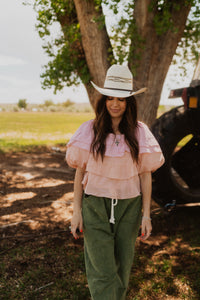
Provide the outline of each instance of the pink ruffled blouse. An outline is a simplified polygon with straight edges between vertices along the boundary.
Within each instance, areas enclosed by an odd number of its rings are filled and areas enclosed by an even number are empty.
[[[81,167],[85,170],[83,181],[83,188],[86,194],[102,197],[106,197],[116,199],[124,199],[136,197],[141,193],[140,185],[139,174],[150,171],[153,172],[164,163],[164,158],[159,145],[152,133],[144,123],[138,121],[137,136],[139,147],[139,163],[133,162],[129,147],[126,143],[123,134],[119,135],[109,134],[106,141],[106,150],[103,162],[100,156],[96,161],[90,151],[90,148],[93,137],[93,119],[82,124],[69,141],[67,145],[66,160],[69,166],[73,168]]]

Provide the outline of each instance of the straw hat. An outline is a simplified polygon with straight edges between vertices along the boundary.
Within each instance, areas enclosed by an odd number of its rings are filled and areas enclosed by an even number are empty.
[[[95,83],[91,82],[94,88],[100,93],[107,96],[122,98],[131,97],[129,96],[136,95],[142,93],[146,91],[146,88],[142,88],[136,91],[133,91],[133,78],[132,74],[129,69],[128,66],[118,65],[114,64],[109,68],[107,72],[106,77],[103,88],[98,87]]]

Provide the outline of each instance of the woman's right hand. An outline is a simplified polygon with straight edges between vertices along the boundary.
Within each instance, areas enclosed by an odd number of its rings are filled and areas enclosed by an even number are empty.
[[[81,210],[79,211],[74,211],[73,214],[71,221],[71,232],[76,240],[77,239],[79,238],[79,236],[76,231],[78,228],[80,232],[83,232],[83,221],[82,214]]]

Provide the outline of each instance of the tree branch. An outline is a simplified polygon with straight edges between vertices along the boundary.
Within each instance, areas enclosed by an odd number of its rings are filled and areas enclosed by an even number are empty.
[[[74,0],[78,18],[80,25],[80,29],[82,38],[83,48],[85,53],[86,59],[92,79],[94,79],[97,84],[102,85],[107,70],[110,65],[109,60],[109,55],[112,55],[111,46],[109,38],[106,29],[105,25],[99,24],[98,19],[102,19],[103,15],[101,7],[97,10],[95,7],[95,1],[91,0]]]

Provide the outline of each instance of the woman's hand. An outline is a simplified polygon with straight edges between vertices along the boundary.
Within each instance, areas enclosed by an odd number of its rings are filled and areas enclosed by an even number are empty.
[[[152,229],[150,214],[151,193],[152,185],[152,181],[151,172],[145,172],[139,175],[140,179],[141,188],[142,194],[143,210],[143,214],[141,228],[141,235],[140,239],[143,241],[147,239],[150,236]]]
[[[81,210],[77,211],[74,211],[73,214],[71,221],[71,232],[76,240],[77,239],[79,238],[79,237],[76,231],[78,228],[80,232],[83,232],[83,222]]]
[[[71,222],[71,232],[73,235],[75,239],[79,238],[78,233],[77,235],[76,231],[78,228],[81,233],[83,230],[83,229],[82,208],[82,197],[83,191],[82,182],[84,175],[84,169],[80,168],[77,168],[76,170],[74,184],[74,195],[73,210],[73,214]]]
[[[141,232],[140,240],[141,239],[143,241],[147,239],[148,239],[151,234],[152,229],[151,220],[151,219],[146,217],[142,217]]]

